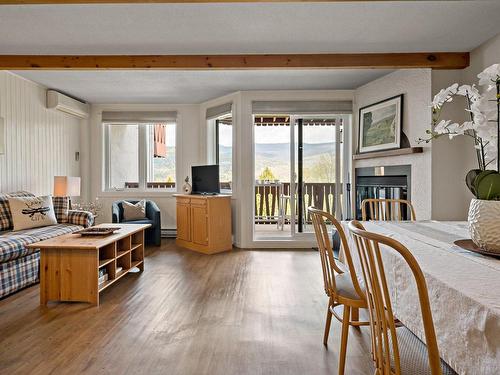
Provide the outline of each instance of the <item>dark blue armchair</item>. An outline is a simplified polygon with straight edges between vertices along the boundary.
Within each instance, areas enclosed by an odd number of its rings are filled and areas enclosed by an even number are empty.
[[[123,201],[115,201],[112,205],[112,222],[115,223],[144,224],[152,224],[152,227],[148,228],[145,233],[145,240],[146,244],[153,244],[157,246],[161,245],[161,217],[159,208],[155,202],[148,200],[146,202],[146,218],[144,219],[129,221],[124,221],[123,216]],[[130,203],[136,204],[139,200],[125,200]]]

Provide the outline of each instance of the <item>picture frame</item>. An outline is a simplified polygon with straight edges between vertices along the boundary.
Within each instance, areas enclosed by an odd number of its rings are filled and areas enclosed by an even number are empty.
[[[366,106],[359,109],[358,128],[358,154],[379,151],[397,149],[401,148],[401,140],[403,121],[403,114],[404,94],[400,94]]]

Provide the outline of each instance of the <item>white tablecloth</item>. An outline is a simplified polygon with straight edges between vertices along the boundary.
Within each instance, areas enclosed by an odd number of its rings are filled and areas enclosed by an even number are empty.
[[[434,323],[441,357],[460,374],[475,375],[500,375],[500,260],[470,252],[454,245],[454,240],[469,238],[466,222],[446,222],[426,221],[424,222],[369,222],[363,223],[368,231],[379,233],[398,240],[410,250],[420,265],[427,282]],[[400,256],[395,253],[384,251],[385,262],[389,265],[386,270],[396,315],[403,323],[424,341],[424,337],[416,288],[411,272]],[[343,223],[358,273],[361,278],[358,252],[347,228],[347,223]]]

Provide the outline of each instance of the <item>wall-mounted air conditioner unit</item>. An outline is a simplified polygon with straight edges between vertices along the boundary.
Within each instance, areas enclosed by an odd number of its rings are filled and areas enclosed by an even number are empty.
[[[87,118],[89,115],[89,105],[80,101],[76,100],[58,92],[53,90],[47,90],[47,108],[52,109],[59,111],[81,118]]]

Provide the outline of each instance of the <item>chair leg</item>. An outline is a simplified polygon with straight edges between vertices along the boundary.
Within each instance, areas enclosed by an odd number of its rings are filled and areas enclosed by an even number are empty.
[[[351,322],[359,322],[359,308],[352,308],[351,311]],[[360,326],[352,326],[355,327],[356,329],[360,329]]]
[[[344,308],[342,322],[341,345],[339,359],[339,375],[344,375],[346,357],[347,347],[348,336],[350,321],[350,306],[344,305]]]
[[[327,313],[325,326],[323,344],[326,346],[328,345],[328,340],[331,324],[332,317],[332,313],[330,309],[331,303],[331,301],[330,300],[328,305],[327,312]]]

